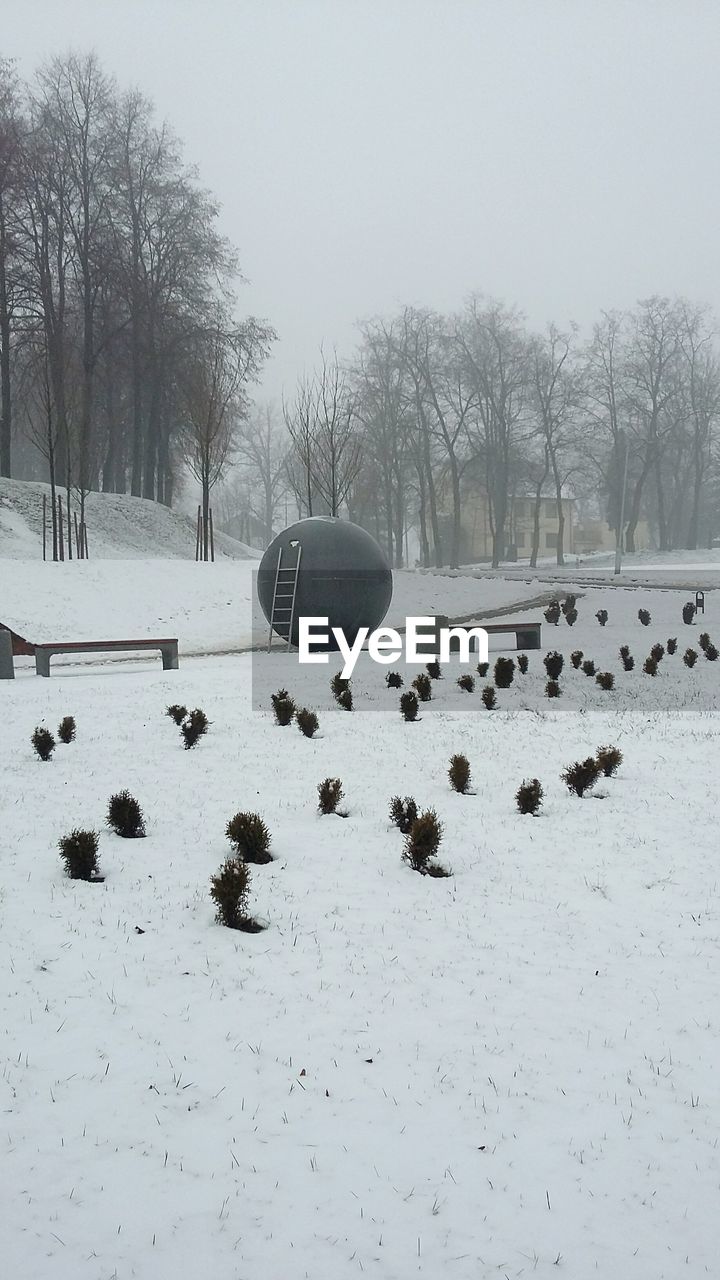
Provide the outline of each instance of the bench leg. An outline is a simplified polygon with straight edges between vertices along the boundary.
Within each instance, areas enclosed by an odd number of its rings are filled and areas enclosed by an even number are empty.
[[[178,646],[177,644],[170,646],[164,646],[161,650],[163,670],[176,670],[179,668],[178,651]]]
[[[0,629],[0,679],[14,679],[14,667],[12,643],[12,639],[9,630],[4,629]]]
[[[36,650],[35,654],[36,670],[36,675],[48,678],[50,675],[50,655],[48,652]]]

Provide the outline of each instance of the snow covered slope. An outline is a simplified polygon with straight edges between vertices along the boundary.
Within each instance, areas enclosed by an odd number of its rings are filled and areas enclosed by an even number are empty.
[[[195,538],[195,523],[192,517],[147,500],[125,495],[90,493],[86,501],[86,520],[91,559],[128,559],[154,557],[194,560]],[[35,559],[42,557],[42,505],[43,493],[49,498],[49,485],[0,479],[0,558]],[[257,556],[257,551],[221,533],[215,533],[215,549],[217,558],[240,559]]]

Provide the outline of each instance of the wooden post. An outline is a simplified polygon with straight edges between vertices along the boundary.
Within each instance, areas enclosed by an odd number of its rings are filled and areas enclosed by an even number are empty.
[[[199,504],[198,508],[196,532],[196,542],[195,559],[197,563],[200,559],[201,537],[201,507]]]
[[[210,537],[211,559],[214,564],[215,560],[214,543],[213,518],[213,514],[211,506],[209,509],[209,527]]]
[[[84,521],[81,526],[82,530],[82,539],[84,551],[84,558],[89,559],[88,535],[87,532],[87,525]]]
[[[78,523],[77,512],[73,513],[74,525],[76,555],[77,559],[83,559],[80,542],[80,533]]]
[[[58,507],[58,534],[59,556],[60,560],[64,562],[64,543],[63,522],[62,499],[61,495],[58,495],[57,501]]]
[[[43,552],[43,561],[46,561],[46,529],[47,525],[46,510],[46,494],[43,492],[42,513],[42,530]]]

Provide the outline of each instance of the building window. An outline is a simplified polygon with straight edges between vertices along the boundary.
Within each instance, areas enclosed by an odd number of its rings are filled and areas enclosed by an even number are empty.
[[[545,535],[545,543],[546,549],[557,549],[558,537],[557,532],[547,532]]]
[[[545,515],[547,519],[557,519],[557,504],[553,501],[545,501]]]

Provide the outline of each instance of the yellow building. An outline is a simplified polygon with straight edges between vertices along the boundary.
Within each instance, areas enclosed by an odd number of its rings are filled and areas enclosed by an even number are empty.
[[[493,552],[493,538],[489,516],[487,497],[483,492],[466,496],[463,506],[463,537],[462,558],[467,563],[491,559]],[[505,531],[505,559],[529,559],[532,551],[535,513],[535,497],[516,497],[511,500]],[[543,497],[540,504],[538,557],[542,559],[555,558],[557,551],[559,527],[557,505],[554,498]],[[562,502],[564,520],[563,549],[565,555],[575,555],[575,532],[577,523],[574,498],[564,498]]]

